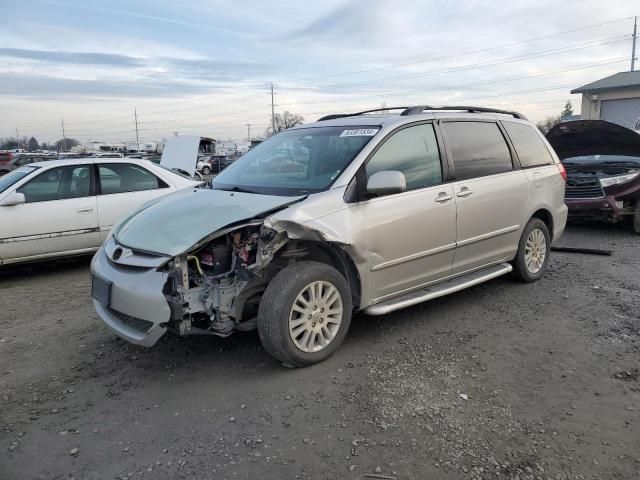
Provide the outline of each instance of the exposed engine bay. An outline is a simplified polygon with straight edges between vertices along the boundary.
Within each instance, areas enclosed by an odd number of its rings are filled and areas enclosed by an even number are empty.
[[[295,241],[290,241],[284,232],[278,233],[259,222],[254,222],[222,232],[190,252],[176,257],[168,264],[169,277],[163,292],[171,308],[171,320],[167,326],[177,335],[208,334],[227,337],[236,330],[248,331],[257,328],[257,317],[260,298],[270,280],[278,271],[296,258],[307,254],[307,249],[298,247]],[[278,251],[277,262],[272,260]]]

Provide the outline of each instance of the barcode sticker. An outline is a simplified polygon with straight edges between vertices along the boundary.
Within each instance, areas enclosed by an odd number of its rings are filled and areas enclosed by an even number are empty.
[[[351,129],[347,130],[344,130],[340,135],[340,137],[363,136],[374,136],[378,131],[378,129]]]

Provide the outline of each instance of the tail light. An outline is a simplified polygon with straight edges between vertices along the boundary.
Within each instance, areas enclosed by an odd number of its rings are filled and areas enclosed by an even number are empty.
[[[562,163],[558,163],[557,166],[560,173],[562,177],[565,182],[567,181],[567,174],[566,169]]]

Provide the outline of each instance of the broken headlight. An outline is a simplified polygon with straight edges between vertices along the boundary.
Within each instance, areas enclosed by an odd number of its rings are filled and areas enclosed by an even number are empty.
[[[636,178],[640,175],[640,171],[638,172],[629,173],[624,175],[615,176],[600,178],[600,183],[603,188],[625,183],[630,181]]]

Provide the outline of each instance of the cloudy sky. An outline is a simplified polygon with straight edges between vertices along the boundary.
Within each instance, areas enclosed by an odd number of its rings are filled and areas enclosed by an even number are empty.
[[[626,0],[513,1],[437,0],[325,0],[321,2],[283,1],[154,0],[0,0],[0,137],[31,135],[44,142],[60,139],[62,119],[68,136],[83,140],[124,141],[135,140],[134,108],[138,114],[141,141],[159,140],[175,132],[197,133],[218,138],[247,139],[247,123],[251,123],[252,136],[260,136],[270,121],[270,83],[275,84],[277,112],[287,110],[300,114],[309,122],[326,113],[399,105],[424,104],[474,104],[520,110],[535,121],[559,112],[568,98],[579,109],[579,97],[568,94],[570,89],[630,67],[632,16],[640,14],[640,4]]]

